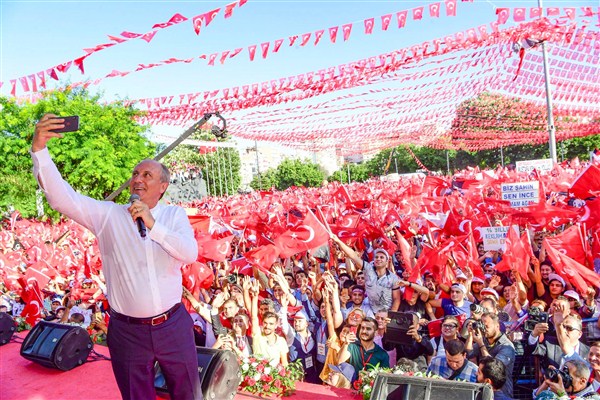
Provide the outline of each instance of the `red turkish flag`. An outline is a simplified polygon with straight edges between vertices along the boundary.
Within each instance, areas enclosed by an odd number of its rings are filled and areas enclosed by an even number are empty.
[[[267,57],[270,43],[269,42],[265,42],[261,44],[262,56],[264,60]]]
[[[526,9],[523,7],[519,7],[514,9],[513,14],[514,21],[519,22],[521,22],[525,20],[526,14]]]
[[[413,20],[421,20],[423,16],[423,12],[424,8],[425,7],[421,6],[413,9]]]
[[[141,36],[140,38],[148,43],[150,43],[150,42],[153,38],[157,32],[158,31],[151,31]]]
[[[586,169],[582,171],[578,177],[573,182],[568,192],[572,194],[576,197],[581,199],[585,199],[589,197],[597,197],[600,192],[600,168],[594,164],[590,164]]]
[[[342,25],[343,37],[344,41],[347,41],[349,38],[351,33],[352,27],[353,24],[351,23],[347,24]]]
[[[398,28],[402,28],[405,27],[407,18],[408,11],[404,10],[404,11],[397,12],[396,17],[397,15],[397,18]]]
[[[206,25],[207,27],[218,14],[220,10],[220,8],[218,8],[203,14],[204,16],[205,27]]]
[[[556,16],[560,15],[560,8],[556,7],[548,7],[547,10],[547,16]]]
[[[542,13],[542,9],[539,7],[531,7],[530,10],[530,18],[540,17]]]
[[[456,16],[456,0],[445,0],[446,11],[446,15],[449,16]]]
[[[374,26],[374,18],[367,18],[369,19],[365,19],[364,22],[365,34],[372,34]]]
[[[199,252],[198,256],[209,260],[218,261],[225,261],[231,253],[231,243],[234,235],[231,235],[221,239],[214,239],[207,236],[197,238]]]
[[[392,14],[388,14],[381,16],[382,28],[383,31],[387,31],[388,28],[392,18]]]
[[[439,17],[440,13],[440,2],[436,2],[438,3],[433,3],[429,4],[429,7],[430,17]]]
[[[23,89],[23,91],[27,92],[31,90],[30,89],[27,79],[27,77],[23,76],[25,77],[22,77],[18,78],[20,82]]]
[[[323,29],[322,29],[315,32],[315,39],[314,44],[315,46],[320,42],[322,35],[323,37],[324,31]]]
[[[121,36],[122,36],[129,39],[136,38],[137,38],[143,35],[142,34],[125,31],[124,30],[121,34]]]
[[[180,14],[177,13],[172,16],[168,22],[164,23],[158,23],[152,26],[152,29],[159,29],[168,27],[188,20],[188,19]]]
[[[254,60],[256,51],[257,45],[252,45],[248,47],[249,55],[251,61],[253,61]]]
[[[576,261],[564,254],[558,249],[554,248],[544,237],[543,243],[546,253],[557,273],[574,285],[580,293],[585,293],[590,285],[595,288],[600,287],[600,275],[582,265]]]
[[[195,31],[198,36],[201,30],[202,23],[204,16],[205,15],[200,15],[193,17],[193,19],[192,19],[194,31]]]
[[[275,245],[271,244],[267,244],[249,251],[244,254],[245,259],[252,264],[258,267],[261,271],[265,272],[269,272],[273,264],[277,259],[279,255],[279,249]]]
[[[30,285],[34,282],[38,283],[38,287],[43,288],[47,285],[51,278],[51,277],[42,271],[44,269],[48,270],[47,265],[44,261],[39,261],[33,265],[29,266],[25,272],[25,278],[28,285]]]
[[[45,72],[43,71],[41,71],[36,74],[40,82],[40,87],[45,89],[46,87]]]
[[[576,13],[576,9],[573,7],[564,7],[565,14],[566,14],[568,18],[572,20],[575,19]]]
[[[321,246],[329,241],[329,233],[309,209],[304,220],[293,228],[286,231],[275,239],[274,243],[280,251],[279,254],[283,257],[288,257],[294,254]]]
[[[339,27],[337,26],[333,27],[330,27],[329,30],[330,39],[332,43],[335,43],[336,41],[338,31]]]
[[[21,298],[26,304],[20,315],[25,318],[26,322],[32,326],[34,326],[42,316],[41,311],[43,307],[43,297],[39,288],[37,281],[33,280],[28,284],[23,277],[18,279],[18,281],[22,288]]]
[[[231,17],[234,9],[237,4],[236,2],[232,3],[231,3],[225,6],[224,14],[224,18],[226,19]]]
[[[283,39],[279,39],[274,42],[273,52],[276,53],[277,53],[281,46],[284,40]]]
[[[580,208],[582,214],[579,220],[581,223],[585,223],[587,228],[593,228],[597,226],[600,221],[600,197],[595,199],[587,202],[584,206]]]
[[[529,267],[530,257],[530,253],[525,247],[514,226],[511,226],[508,230],[505,245],[504,255],[502,261],[496,265],[496,271],[508,271],[512,269],[516,269],[523,279],[527,279],[527,274]]]
[[[309,42],[311,35],[310,31],[309,33],[302,34],[302,39],[300,45],[300,46],[304,46]]]
[[[188,289],[194,296],[198,296],[201,288],[205,289],[209,289],[212,285],[214,281],[214,274],[211,268],[205,264],[200,262],[193,262],[195,263],[184,265],[182,268],[182,285]]]
[[[586,265],[586,252],[583,241],[587,240],[583,235],[579,225],[573,225],[561,233],[552,237],[546,237],[548,243],[554,248],[573,259],[582,265]]]
[[[496,11],[497,17],[498,15],[497,23],[501,25],[501,24],[505,24],[507,22],[510,15],[510,11],[509,8],[497,8]]]

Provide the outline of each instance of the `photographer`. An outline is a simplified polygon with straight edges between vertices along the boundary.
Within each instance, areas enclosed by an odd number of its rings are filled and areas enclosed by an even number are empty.
[[[534,391],[535,400],[557,399],[560,400],[577,399],[586,399],[599,400],[600,396],[594,391],[592,386],[589,382],[590,374],[590,369],[584,361],[578,360],[572,360],[565,363],[563,369],[549,369],[545,375],[545,379],[541,386]]]
[[[559,369],[567,361],[574,359],[586,360],[589,352],[589,347],[579,341],[582,335],[582,320],[575,315],[570,315],[568,302],[564,298],[555,301],[552,308],[552,322],[536,324],[528,339],[528,344],[535,347],[532,354],[537,355],[542,357],[542,365],[545,367],[552,366]],[[556,337],[552,336],[548,336],[541,338],[550,328],[550,323],[552,323],[556,331]]]
[[[469,358],[474,362],[478,362],[485,357],[493,357],[501,362],[505,365],[507,374],[507,380],[505,384],[502,388],[502,392],[512,398],[513,387],[512,374],[516,354],[514,345],[500,329],[500,322],[497,315],[492,313],[487,312],[482,315],[481,322],[481,326],[475,328],[473,324],[468,327],[468,333],[466,343],[466,348],[469,354]]]
[[[418,317],[415,315],[413,322],[408,328],[409,329],[401,334],[413,340],[409,339],[411,344],[402,344],[392,340],[387,330],[382,339],[384,350],[389,351],[396,350],[396,355],[397,359],[406,358],[413,360],[417,363],[419,371],[424,372],[427,368],[427,357],[431,357],[434,353],[433,345],[430,340],[422,335],[419,331],[420,326]],[[389,330],[389,322],[387,327]]]

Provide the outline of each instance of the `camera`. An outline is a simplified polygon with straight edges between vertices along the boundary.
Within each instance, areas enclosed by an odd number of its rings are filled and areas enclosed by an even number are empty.
[[[388,315],[390,319],[390,323],[387,326],[384,336],[384,340],[391,343],[402,344],[414,344],[414,337],[407,335],[407,331],[414,325],[419,323],[419,314],[412,312],[407,312],[403,313],[399,312],[392,312],[390,311]]]
[[[558,376],[562,376],[561,377],[563,381],[563,385],[566,389],[572,386],[572,378],[567,369],[562,370],[550,368],[545,371],[544,376],[553,382],[558,382]]]
[[[231,275],[227,275],[226,279],[229,284],[233,284],[232,285],[237,283],[237,278],[238,278],[237,274],[229,274]]]
[[[474,330],[472,331],[477,331],[481,332],[482,336],[485,333],[486,329],[484,324],[479,320],[473,319],[474,318],[470,318],[464,321],[462,328],[460,332],[460,336],[464,339],[468,339],[466,338],[470,335],[468,330],[470,326]]]
[[[486,309],[480,305],[478,304],[473,303],[470,305],[470,309],[472,313],[478,314],[482,314],[486,312]]]
[[[523,327],[526,332],[530,332],[534,330],[535,326],[539,323],[548,323],[549,319],[549,313],[543,312],[540,308],[535,306],[531,306],[528,311],[528,319],[524,323]]]

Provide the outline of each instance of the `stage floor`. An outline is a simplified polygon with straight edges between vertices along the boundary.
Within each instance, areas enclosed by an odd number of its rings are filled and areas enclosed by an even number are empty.
[[[120,396],[112,371],[110,361],[105,360],[89,361],[84,364],[69,371],[63,371],[45,367],[20,356],[21,341],[25,338],[26,333],[22,332],[14,335],[12,341],[5,345],[0,347],[0,400],[77,400],[81,399],[98,400],[118,400]],[[296,400],[313,399],[317,397],[321,400],[346,399],[359,400],[363,397],[354,394],[349,390],[332,388],[327,386],[315,385],[299,382],[295,394],[285,399]],[[94,349],[97,353],[108,356],[108,349],[104,346],[95,345]],[[234,400],[256,399],[256,396],[238,393]]]

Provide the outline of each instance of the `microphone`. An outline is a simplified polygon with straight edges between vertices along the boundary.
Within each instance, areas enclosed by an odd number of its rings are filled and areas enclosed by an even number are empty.
[[[136,217],[136,223],[138,230],[139,233],[142,238],[146,238],[146,227],[144,222],[142,218],[138,217],[137,219]],[[139,195],[135,194],[132,194],[129,199],[129,202],[132,203],[136,201],[139,201],[140,199]]]

